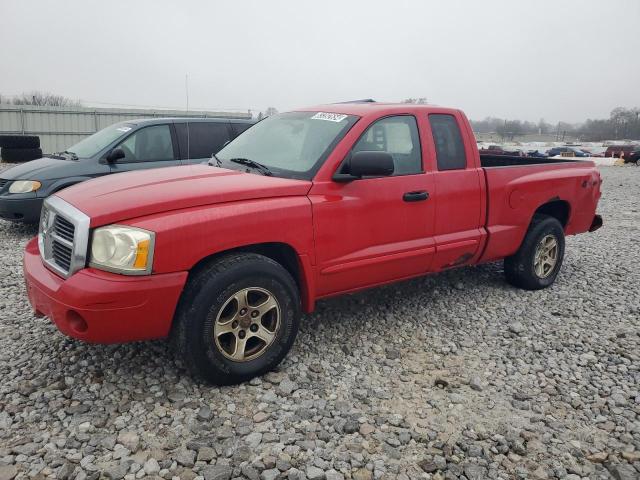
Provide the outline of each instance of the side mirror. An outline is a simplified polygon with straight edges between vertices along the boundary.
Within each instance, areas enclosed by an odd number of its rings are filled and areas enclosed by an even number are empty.
[[[113,163],[117,162],[117,160],[124,158],[126,156],[124,152],[121,148],[115,148],[107,155],[106,159],[108,163]]]
[[[364,177],[370,177],[389,176],[393,174],[394,170],[394,164],[393,157],[388,152],[372,151],[362,151],[352,154],[346,161],[342,169],[345,173],[338,173],[333,176],[334,181],[342,182],[355,180]]]

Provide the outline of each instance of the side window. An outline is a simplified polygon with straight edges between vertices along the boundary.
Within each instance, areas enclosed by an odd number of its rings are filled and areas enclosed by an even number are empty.
[[[213,153],[217,153],[227,141],[231,139],[227,122],[190,122],[188,126],[189,159],[209,159]],[[187,133],[186,124],[182,124],[183,135],[179,135],[182,136],[181,149],[182,153],[187,151]]]
[[[170,129],[169,125],[154,125],[156,126],[145,127],[135,132],[117,146],[125,152],[125,157],[118,161],[123,163],[130,162],[174,160],[174,155],[173,146]]]
[[[436,151],[438,170],[442,171],[446,170],[465,169],[467,164],[465,151],[461,133],[455,117],[447,114],[430,114],[429,119],[434,140]]]
[[[422,158],[417,123],[413,116],[401,115],[381,119],[372,124],[358,141],[352,150],[352,153],[363,151],[383,151],[392,155],[394,162],[394,175],[401,175],[414,174],[422,172]]]
[[[253,125],[254,124],[248,123],[233,123],[232,125],[236,136],[239,135],[245,131]]]

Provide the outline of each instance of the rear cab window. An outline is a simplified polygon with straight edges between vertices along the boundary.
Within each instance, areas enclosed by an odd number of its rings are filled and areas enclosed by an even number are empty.
[[[429,120],[436,151],[438,171],[465,169],[467,165],[467,161],[463,139],[458,123],[454,116],[449,114],[429,114]]]

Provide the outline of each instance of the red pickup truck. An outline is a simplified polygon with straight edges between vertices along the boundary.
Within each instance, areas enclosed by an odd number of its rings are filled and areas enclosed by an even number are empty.
[[[191,371],[217,384],[235,383],[268,371],[281,361],[295,340],[302,311],[311,312],[319,299],[456,267],[503,260],[507,281],[521,288],[541,289],[554,283],[564,257],[565,236],[595,230],[603,223],[596,211],[602,179],[591,161],[494,156],[480,157],[469,122],[460,110],[420,105],[367,103],[318,106],[269,117],[236,138],[206,164],[125,173],[88,181],[56,193],[44,203],[38,237],[25,246],[24,269],[29,298],[36,314],[47,315],[64,334],[89,342],[114,343],[169,337]]]

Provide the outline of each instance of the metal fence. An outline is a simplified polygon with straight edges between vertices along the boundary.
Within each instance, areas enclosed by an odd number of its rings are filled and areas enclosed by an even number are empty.
[[[0,104],[0,134],[15,134],[36,135],[40,137],[41,147],[44,153],[50,153],[64,150],[86,137],[105,127],[117,122],[139,118],[180,117],[191,117],[195,118],[212,117],[235,118],[251,118],[251,113],[242,112],[190,111],[101,108],[69,107],[19,106]]]

